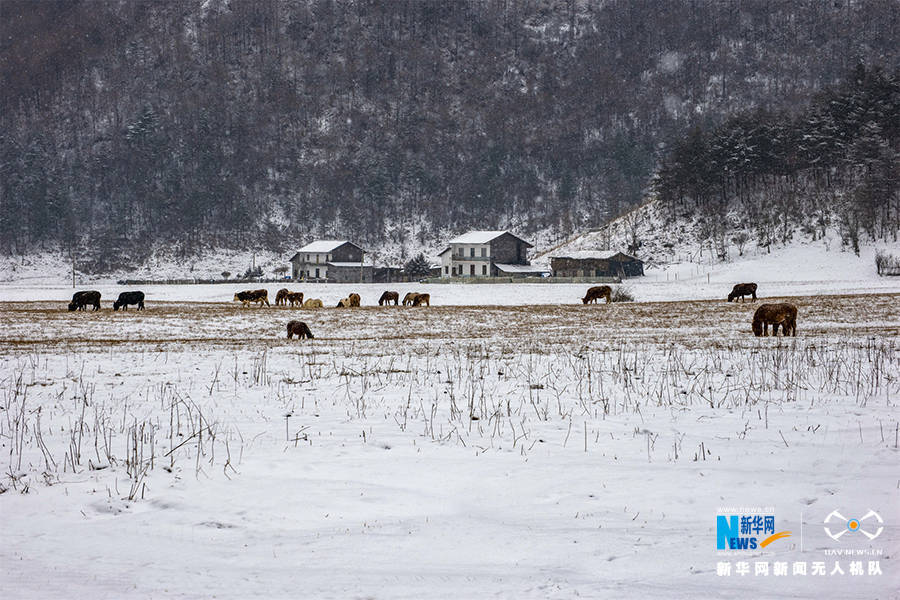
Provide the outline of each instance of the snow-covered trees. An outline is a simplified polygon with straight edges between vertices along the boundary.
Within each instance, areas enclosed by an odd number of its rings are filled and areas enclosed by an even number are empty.
[[[686,207],[702,216],[705,226],[703,239],[711,238],[716,224],[728,227],[724,207],[742,213],[760,246],[769,247],[774,243],[786,242],[798,227],[815,234],[827,225],[831,214],[837,218],[846,244],[858,252],[860,234],[873,239],[895,238],[900,230],[900,173],[897,161],[900,144],[900,73],[856,67],[844,83],[822,93],[807,106],[781,113],[759,111],[735,116],[716,128],[695,128],[676,144],[665,159],[655,186],[670,218]],[[734,240],[741,250],[745,242]]]
[[[265,246],[316,236],[349,235],[371,248],[386,245],[399,224],[414,223],[429,245],[448,231],[491,225],[563,235],[625,213],[642,200],[664,140],[689,138],[681,152],[690,171],[674,179],[675,209],[690,210],[750,192],[766,178],[807,165],[814,176],[827,179],[852,144],[852,134],[894,102],[890,83],[872,90],[865,104],[848,104],[839,93],[808,116],[813,123],[802,130],[773,128],[780,112],[834,81],[860,60],[896,65],[898,53],[892,22],[897,5],[889,0],[846,3],[747,3],[671,0],[663,11],[653,2],[466,1],[460,2],[258,0],[122,2],[43,2],[2,0],[0,64],[0,251],[24,252],[40,243],[66,243],[64,237],[110,240],[108,245],[85,244],[89,251],[107,252],[116,240],[194,248],[207,244]],[[864,203],[880,195],[889,176],[875,162],[858,194]],[[735,121],[732,128],[708,136],[710,125],[755,105],[767,110]],[[880,123],[882,137],[895,149],[897,124]],[[860,79],[869,87],[869,70]]]

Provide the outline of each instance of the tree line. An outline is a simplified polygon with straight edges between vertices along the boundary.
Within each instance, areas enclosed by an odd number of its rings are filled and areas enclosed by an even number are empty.
[[[0,253],[26,253],[42,248],[75,248],[90,255],[97,270],[140,260],[154,246],[167,245],[188,253],[209,246],[287,248],[317,237],[349,237],[370,248],[399,248],[398,263],[452,233],[472,227],[513,228],[525,235],[561,236],[601,224],[641,201],[667,148],[661,142],[707,131],[742,110],[773,116],[832,84],[856,64],[897,65],[896,4],[890,0],[811,2],[688,0],[591,3],[583,0],[467,0],[458,2],[341,0],[131,0],[127,2],[80,0],[3,0],[0,33]],[[746,195],[764,176],[736,171],[723,182],[701,169],[695,186],[674,194],[705,206],[721,185]],[[662,182],[679,170],[679,158],[663,171]],[[868,138],[890,140],[883,126]],[[882,193],[870,177],[871,198]]]

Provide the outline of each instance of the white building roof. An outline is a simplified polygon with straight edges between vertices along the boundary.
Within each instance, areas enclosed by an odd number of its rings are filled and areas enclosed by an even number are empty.
[[[555,252],[549,254],[549,258],[593,259],[607,260],[617,255],[621,255],[635,260],[639,260],[637,258],[616,250],[604,250],[600,251],[582,250],[577,251]]]
[[[471,231],[450,240],[449,244],[486,244],[508,232],[504,230],[502,231]]]
[[[331,251],[348,242],[348,240],[317,240],[301,248],[296,252],[301,253],[326,253]]]
[[[550,269],[534,265],[502,264],[498,263],[494,265],[501,271],[508,273],[540,273],[549,272]]]

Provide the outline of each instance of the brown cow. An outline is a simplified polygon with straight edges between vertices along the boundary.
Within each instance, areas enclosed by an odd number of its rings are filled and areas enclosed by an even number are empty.
[[[755,311],[752,323],[752,329],[755,336],[768,336],[768,325],[773,324],[773,337],[777,335],[779,324],[782,328],[782,335],[786,337],[789,333],[795,337],[796,335],[796,323],[798,310],[795,305],[788,303],[777,303],[773,304],[763,304]]]
[[[302,292],[290,292],[286,295],[286,299],[289,303],[292,308],[296,305],[303,305],[304,295]]]
[[[336,308],[343,308],[350,307],[351,305],[349,298],[340,299],[336,306]]]
[[[605,285],[603,286],[595,286],[588,289],[585,297],[582,298],[583,304],[596,303],[601,298],[605,297],[607,304],[611,302],[611,298],[612,290],[610,286]]]
[[[307,309],[323,308],[323,302],[319,299],[315,299],[311,298],[304,301],[302,308]]]
[[[430,294],[426,293],[420,293],[415,295],[413,299],[412,306],[422,306],[420,305],[430,306]]]
[[[233,299],[235,301],[240,301],[244,307],[249,307],[250,304],[254,302],[258,303],[260,307],[264,304],[269,307],[267,290],[263,289],[258,290],[249,290],[236,293]]]
[[[297,335],[301,339],[307,338],[308,339],[314,339],[314,336],[305,322],[293,320],[287,323],[287,335],[288,339],[292,339],[293,335]]]
[[[351,293],[348,297],[349,305],[351,307],[357,307],[361,306],[361,298],[359,294],[355,293]]]
[[[390,291],[385,291],[380,298],[378,302],[379,306],[389,304],[392,300],[394,305],[398,305],[399,301],[399,293]]]
[[[406,306],[412,305],[415,298],[418,294],[418,292],[408,292],[404,297],[402,304]]]
[[[277,291],[275,302],[275,305],[278,306],[287,305],[287,297],[290,292],[287,288],[283,288]]]
[[[757,299],[756,293],[757,289],[757,283],[741,283],[734,285],[733,290],[729,293],[727,299],[730,303],[738,297],[744,302],[744,296],[751,296],[754,301]]]

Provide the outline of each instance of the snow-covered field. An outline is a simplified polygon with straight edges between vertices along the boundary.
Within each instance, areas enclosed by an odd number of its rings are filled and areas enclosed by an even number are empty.
[[[147,311],[114,312],[108,307],[120,286],[90,285],[104,293],[101,312],[66,312],[71,287],[8,284],[0,288],[0,444],[0,597],[21,598],[250,598],[565,598],[898,597],[900,525],[898,284],[841,268],[803,281],[758,277],[761,296],[787,295],[801,307],[797,338],[754,338],[748,331],[754,305],[721,301],[735,281],[750,280],[763,271],[699,273],[697,267],[629,283],[640,303],[581,306],[585,285],[287,286],[332,304],[352,290],[363,294],[360,309],[240,308],[231,302],[234,286],[147,286]],[[716,552],[716,514],[722,507],[764,507],[791,536],[763,550]],[[871,508],[884,518],[884,532],[872,541],[851,534],[833,542],[823,532],[823,519],[834,509],[859,518]],[[435,305],[417,308],[371,306],[383,289],[429,291]],[[838,560],[846,574],[775,576],[776,563],[826,562],[829,574]],[[881,574],[850,575],[850,557],[827,554],[836,549],[870,549],[860,560],[877,561]],[[286,340],[284,323],[297,317],[311,325],[316,340]],[[750,575],[717,575],[717,567],[749,561]],[[753,574],[764,561],[772,575]]]

